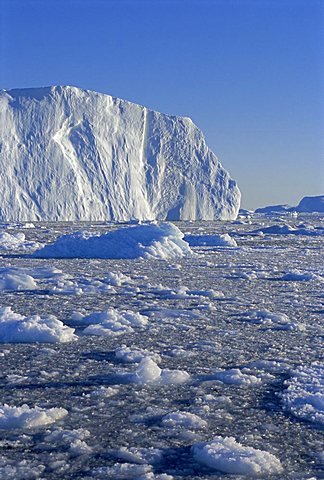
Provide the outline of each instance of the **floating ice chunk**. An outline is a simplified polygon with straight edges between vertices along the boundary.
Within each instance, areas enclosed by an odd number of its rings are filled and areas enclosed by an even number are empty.
[[[21,460],[21,461],[0,455],[0,478],[7,480],[34,480],[38,478],[43,478],[42,474],[47,467],[38,461],[33,461]]]
[[[213,235],[185,235],[184,239],[189,245],[193,247],[198,246],[204,246],[227,247],[236,247],[238,246],[236,242],[230,235],[226,233],[227,234]]]
[[[59,278],[56,285],[50,290],[50,294],[71,295],[96,294],[100,293],[111,294],[117,294],[116,290],[111,286],[98,280],[94,280],[82,279],[78,281],[73,280],[69,278],[69,276]]]
[[[297,417],[313,422],[324,424],[324,366],[316,362],[309,367],[305,366],[301,366],[291,372],[291,378],[285,381],[285,386],[287,386],[287,390],[283,392],[282,397],[284,408],[288,410]]]
[[[83,330],[83,335],[96,335],[101,336],[120,335],[125,333],[129,333],[134,331],[133,327],[144,327],[148,321],[147,317],[138,313],[127,310],[118,310],[111,308],[108,310],[94,313],[86,316],[79,316],[78,320],[80,323],[84,323],[90,325]]]
[[[247,233],[252,234],[257,234],[280,235],[298,235],[313,236],[324,235],[324,229],[315,229],[311,227],[307,227],[295,228],[287,224],[282,225],[273,225],[268,227],[264,227]]]
[[[34,278],[31,276],[18,270],[10,269],[9,268],[7,273],[4,268],[3,270],[0,270],[0,291],[5,290],[14,291],[31,290],[35,290],[37,287],[37,285]]]
[[[55,421],[60,420],[68,414],[68,411],[63,408],[52,408],[48,409],[37,407],[31,408],[25,404],[20,407],[10,406],[6,404],[0,406],[0,428],[3,429],[30,428],[38,427],[54,423]]]
[[[281,278],[280,276],[279,280],[286,281],[294,281],[292,282],[299,281],[308,281],[313,280],[320,281],[324,281],[324,278],[312,272],[303,272],[296,270],[285,273]]]
[[[306,326],[297,322],[291,322],[286,314],[278,313],[274,313],[266,309],[252,309],[241,314],[243,320],[248,321],[253,324],[260,325],[278,330],[282,330],[293,331],[293,330],[304,331]]]
[[[189,380],[190,376],[187,372],[180,370],[174,370],[162,369],[149,357],[145,357],[141,362],[136,372],[133,377],[134,382],[142,384],[152,383],[161,385],[166,384],[179,384],[184,383]]]
[[[162,360],[158,354],[153,354],[148,351],[144,349],[130,348],[125,345],[121,345],[123,346],[117,348],[115,351],[116,358],[124,362],[131,363],[140,363],[143,358],[148,356],[158,363]]]
[[[162,425],[168,427],[182,427],[190,429],[199,429],[203,428],[207,426],[207,422],[199,417],[198,415],[192,413],[186,412],[175,412],[165,415],[162,419]]]
[[[193,456],[196,461],[213,469],[226,473],[243,475],[247,475],[251,477],[257,477],[267,475],[279,474],[283,470],[279,459],[272,454],[268,452],[250,447],[246,447],[239,443],[232,437],[225,437],[217,436],[210,442],[200,442],[192,446]]]
[[[125,448],[127,447],[122,447],[116,450],[109,452],[116,457],[128,463],[143,464],[147,464],[154,465],[158,463],[162,460],[163,454],[162,450],[151,447],[149,448],[139,448],[133,447]]]
[[[71,328],[65,325],[53,315],[49,315],[48,317],[42,317],[35,315],[28,317],[13,312],[10,307],[0,308],[0,342],[5,343],[24,343],[39,342],[43,343],[66,342],[73,340],[77,338],[74,334],[74,329]]]
[[[88,454],[92,452],[92,449],[84,440],[90,436],[90,432],[88,430],[80,428],[80,429],[69,430],[57,429],[49,433],[45,436],[44,440],[52,445],[52,444],[67,445],[73,454],[78,455]]]
[[[244,386],[248,386],[256,384],[261,382],[261,379],[253,375],[248,375],[241,372],[241,370],[236,368],[237,369],[232,369],[226,370],[216,373],[214,378],[226,384]]]
[[[113,273],[115,272],[108,272],[105,277],[103,281],[108,284],[112,286],[121,286],[125,284],[129,284],[133,283],[132,279],[130,277],[123,274],[119,272]]]
[[[91,474],[95,476],[95,478],[113,479],[124,480],[139,480],[149,478],[145,476],[147,473],[151,473],[152,469],[151,465],[145,464],[121,463],[117,463],[112,466],[104,467],[99,467],[92,470]]]
[[[175,225],[166,222],[159,225],[154,223],[121,228],[117,230],[103,234],[93,235],[89,233],[80,232],[69,235],[63,235],[53,244],[47,245],[32,254],[36,258],[108,258],[123,259],[145,258],[168,259],[192,255],[193,253],[188,244],[183,239],[183,234]]]
[[[37,248],[41,248],[42,244],[35,242],[26,240],[24,233],[20,232],[10,234],[6,232],[0,232],[0,250],[15,250],[19,249],[26,250],[31,250]]]

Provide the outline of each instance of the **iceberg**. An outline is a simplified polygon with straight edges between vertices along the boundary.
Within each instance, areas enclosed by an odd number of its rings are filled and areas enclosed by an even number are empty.
[[[193,220],[236,219],[240,203],[240,193],[236,183],[223,168],[214,153],[207,146],[203,135],[190,118],[166,115],[136,104],[104,94],[69,86],[55,86],[41,88],[0,90],[0,171],[2,182],[2,199],[0,207],[0,221],[57,221],[98,220],[127,221],[132,219],[151,220]]]

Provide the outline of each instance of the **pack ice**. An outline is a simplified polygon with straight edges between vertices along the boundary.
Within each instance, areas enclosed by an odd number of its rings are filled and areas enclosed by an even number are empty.
[[[233,219],[237,216],[240,200],[240,193],[235,181],[231,179],[214,154],[207,146],[203,135],[190,118],[165,115],[135,104],[103,94],[68,86],[56,86],[43,88],[4,90],[0,91],[0,165],[2,197],[0,208],[0,220],[11,221],[52,220],[122,220],[137,219],[200,220]]]

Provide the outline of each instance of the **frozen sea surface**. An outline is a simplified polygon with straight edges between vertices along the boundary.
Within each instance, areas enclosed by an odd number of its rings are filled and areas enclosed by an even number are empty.
[[[17,480],[40,479],[101,479],[212,480],[218,478],[323,479],[323,360],[320,355],[323,342],[323,218],[317,215],[269,218],[260,215],[234,222],[176,223],[177,227],[190,239],[193,255],[168,259],[43,259],[30,257],[31,251],[64,235],[82,230],[98,235],[126,226],[107,223],[46,223],[1,225],[3,247],[0,251],[0,301],[1,313],[0,344],[1,375],[0,380],[0,478]],[[234,240],[221,247],[214,239],[226,234]]]

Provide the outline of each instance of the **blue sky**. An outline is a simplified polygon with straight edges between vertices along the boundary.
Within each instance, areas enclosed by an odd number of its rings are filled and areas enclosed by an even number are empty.
[[[74,85],[114,95],[166,113],[190,116],[205,134],[207,142],[239,185],[243,195],[242,206],[248,208],[278,203],[296,204],[303,195],[324,194],[324,113],[324,1],[318,0],[0,0],[0,88],[9,88],[52,85]]]

